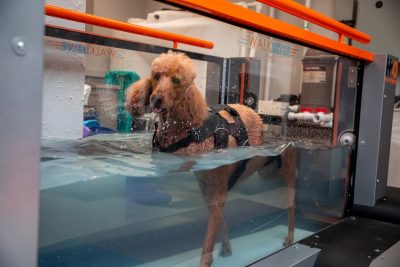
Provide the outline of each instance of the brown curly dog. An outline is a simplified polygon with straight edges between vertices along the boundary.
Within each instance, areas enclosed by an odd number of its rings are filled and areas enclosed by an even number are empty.
[[[191,59],[182,53],[169,52],[159,56],[152,62],[151,71],[151,76],[141,80],[132,85],[127,92],[126,105],[127,110],[134,116],[143,115],[150,107],[159,117],[159,124],[154,136],[153,144],[157,144],[159,149],[182,155],[211,151],[215,149],[216,140],[214,135],[209,136],[202,140],[195,142],[185,142],[182,147],[174,145],[180,144],[191,136],[196,129],[201,128],[210,114],[205,101],[194,83],[196,72]],[[219,167],[215,169],[196,172],[203,197],[209,209],[209,216],[207,230],[203,244],[200,266],[210,266],[212,262],[212,254],[217,233],[219,233],[222,243],[220,255],[225,256],[231,255],[231,247],[227,227],[222,218],[222,212],[228,193],[228,181],[237,168],[239,163]],[[263,144],[263,124],[259,116],[254,110],[239,104],[230,104],[227,110],[223,109],[217,112],[229,123],[233,124],[241,120],[247,134],[245,143],[253,146]],[[295,171],[293,153],[287,156],[283,155],[282,160],[285,180],[288,187],[293,188]],[[251,175],[265,166],[266,159],[262,157],[256,157],[249,160],[240,176],[240,180]],[[294,218],[294,196],[290,194],[289,226],[289,234],[285,241],[288,245],[293,242]],[[225,146],[233,147],[238,145],[238,138],[228,134]],[[234,117],[236,113],[240,119]],[[174,150],[167,150],[173,146]]]

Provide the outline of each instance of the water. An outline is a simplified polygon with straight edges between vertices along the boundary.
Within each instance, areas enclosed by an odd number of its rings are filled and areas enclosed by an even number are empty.
[[[208,211],[204,199],[204,190],[210,190],[196,174],[208,175],[209,171],[220,166],[227,168],[262,159],[269,163],[246,179],[230,180],[226,186],[233,186],[229,191],[224,208],[224,219],[228,226],[233,254],[228,257],[219,256],[220,243],[218,237],[215,245],[213,266],[243,266],[260,259],[284,247],[283,243],[288,233],[288,215],[295,206],[296,222],[294,236],[294,241],[304,238],[340,219],[344,209],[349,151],[347,147],[335,147],[310,145],[304,146],[281,142],[273,145],[227,149],[209,153],[184,157],[151,151],[151,133],[97,136],[75,141],[44,141],[42,145],[39,266],[117,266],[198,266],[208,218]],[[284,179],[282,167],[282,153],[295,147],[296,151],[297,179],[291,182]]]

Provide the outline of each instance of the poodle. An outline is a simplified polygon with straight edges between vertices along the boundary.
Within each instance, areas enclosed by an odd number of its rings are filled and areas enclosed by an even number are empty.
[[[153,139],[153,146],[161,151],[185,155],[211,151],[217,148],[241,146],[247,145],[256,146],[263,143],[263,123],[258,114],[252,109],[240,104],[230,104],[214,110],[217,118],[210,122],[210,112],[204,99],[194,84],[196,73],[192,60],[184,54],[169,51],[153,60],[151,67],[151,75],[135,83],[128,89],[126,97],[126,109],[134,116],[140,116],[151,110],[158,115],[159,121]],[[245,168],[238,163],[219,167],[211,170],[201,171],[196,173],[203,197],[209,210],[209,216],[207,229],[203,244],[200,266],[211,266],[216,236],[219,232],[222,244],[219,255],[228,256],[232,253],[226,225],[222,218],[222,212],[228,192],[228,184],[231,177],[238,174],[236,169],[240,168],[240,180],[251,175],[266,165],[266,159],[262,157],[256,157],[246,161]],[[295,166],[294,153],[288,149],[282,154],[283,175],[289,189],[293,191],[294,186]],[[289,230],[285,243],[290,245],[293,241],[294,221],[294,199],[293,194],[289,194],[291,206],[289,210]],[[213,129],[209,135],[205,134],[210,126],[217,124],[217,130]],[[204,124],[208,125],[205,131]]]

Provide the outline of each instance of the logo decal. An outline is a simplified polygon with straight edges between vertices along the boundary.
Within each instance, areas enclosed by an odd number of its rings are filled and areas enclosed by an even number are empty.
[[[393,59],[394,58],[388,58],[387,63],[386,74],[385,81],[390,84],[396,85],[397,81],[398,71],[399,65],[398,67],[399,63],[398,61]]]

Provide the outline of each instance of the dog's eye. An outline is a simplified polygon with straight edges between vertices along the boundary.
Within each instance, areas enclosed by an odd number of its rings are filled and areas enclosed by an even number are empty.
[[[154,73],[153,75],[153,79],[157,81],[159,80],[161,76],[160,73]]]
[[[174,85],[179,85],[180,84],[180,80],[176,77],[172,77],[171,80]]]

